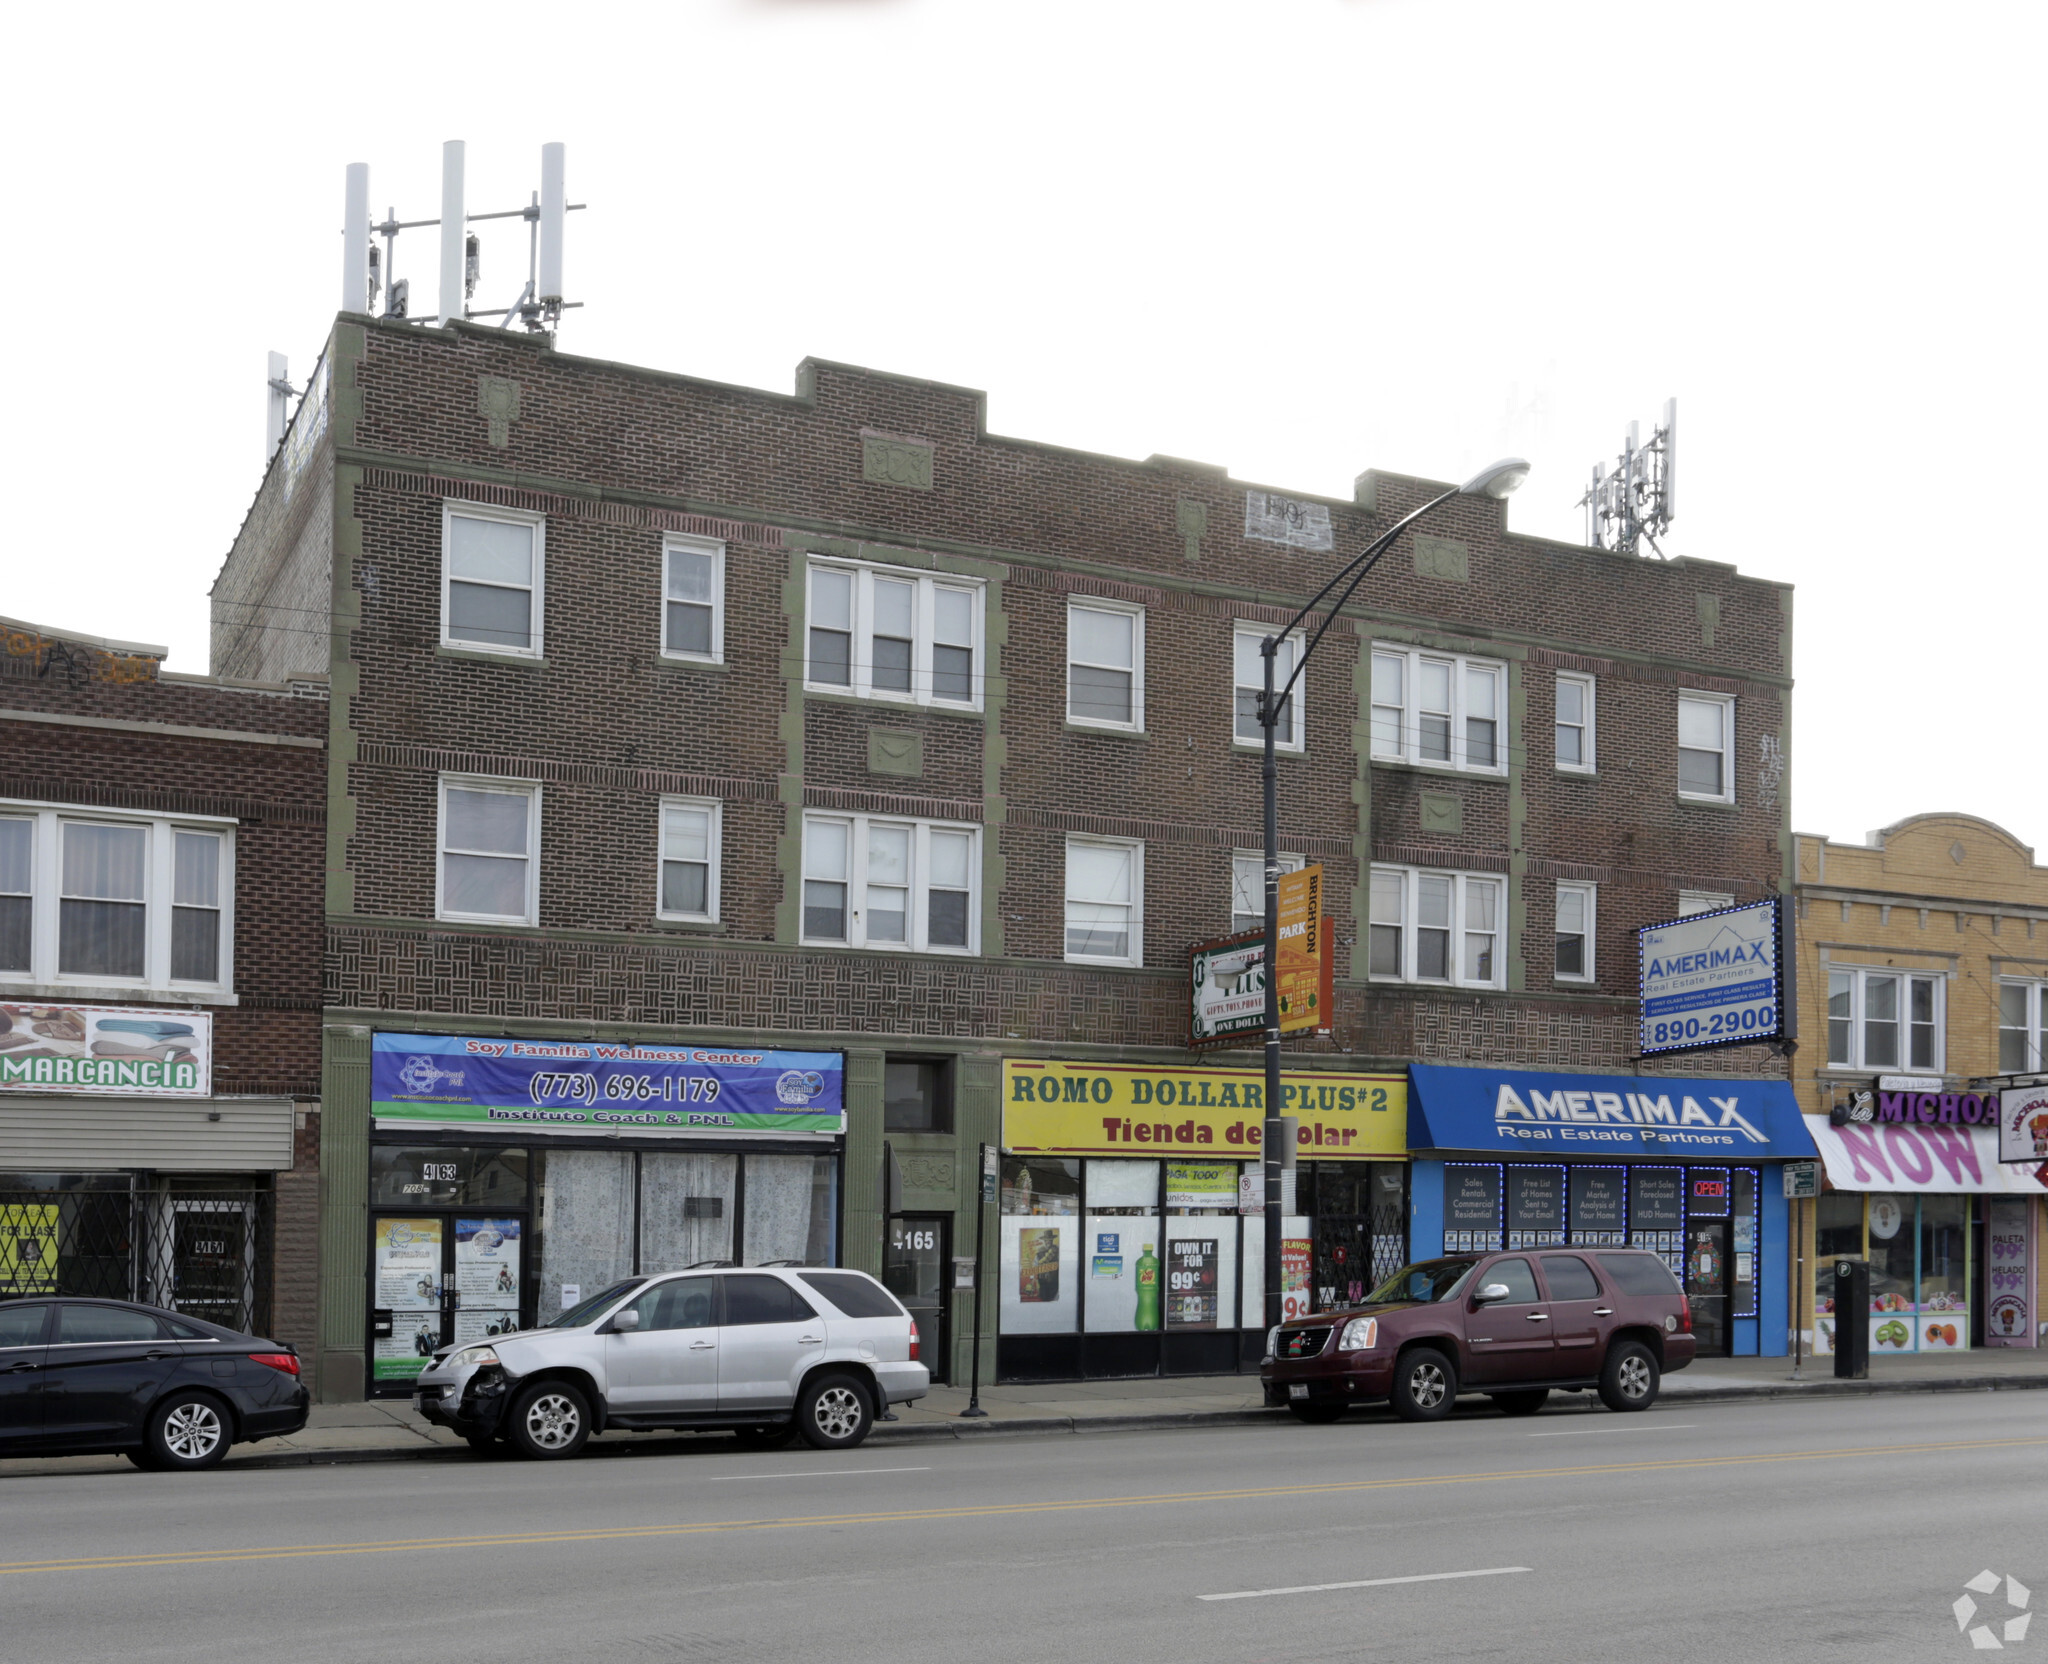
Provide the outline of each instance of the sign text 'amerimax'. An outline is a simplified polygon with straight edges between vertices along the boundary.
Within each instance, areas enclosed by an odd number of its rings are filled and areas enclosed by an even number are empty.
[[[1639,933],[1641,961],[1641,1051],[1646,1054],[1696,1049],[1782,1037],[1784,1020],[1780,903],[1774,898],[1758,903],[1696,915],[1645,928]]]
[[[1644,1130],[1653,1132],[1662,1144],[1723,1146],[1740,1141],[1763,1145],[1771,1139],[1741,1114],[1739,1096],[1707,1096],[1704,1105],[1693,1095],[1664,1093],[1561,1090],[1550,1092],[1531,1090],[1525,1097],[1504,1081],[1498,1088],[1493,1118],[1500,1133],[1542,1141],[1601,1142],[1604,1128],[1627,1129],[1614,1135],[1616,1141],[1634,1142]]]

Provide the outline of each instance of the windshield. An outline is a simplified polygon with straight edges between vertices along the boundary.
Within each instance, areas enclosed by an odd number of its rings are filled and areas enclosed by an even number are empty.
[[[612,1303],[641,1286],[645,1279],[635,1278],[619,1282],[567,1309],[543,1327],[577,1327],[592,1321]]]
[[[1478,1261],[1468,1258],[1434,1260],[1406,1266],[1368,1295],[1363,1304],[1411,1302],[1434,1303],[1454,1298]]]

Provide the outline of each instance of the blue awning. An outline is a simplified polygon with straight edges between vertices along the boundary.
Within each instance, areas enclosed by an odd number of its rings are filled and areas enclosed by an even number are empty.
[[[1809,1159],[1818,1154],[1789,1083],[1782,1080],[1617,1076],[1412,1064],[1408,1132],[1410,1148],[1556,1158],[1621,1156],[1730,1161]]]

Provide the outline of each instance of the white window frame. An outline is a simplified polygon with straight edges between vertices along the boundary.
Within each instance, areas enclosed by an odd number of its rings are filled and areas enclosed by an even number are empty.
[[[1507,661],[1377,641],[1371,645],[1367,676],[1373,681],[1379,658],[1399,658],[1402,662],[1402,704],[1382,707],[1377,701],[1377,688],[1373,689],[1369,721],[1371,760],[1445,771],[1500,776],[1508,774],[1509,736],[1509,682]],[[1451,672],[1450,755],[1446,760],[1421,756],[1419,696],[1420,671],[1425,662],[1448,666]],[[1493,674],[1497,692],[1493,764],[1473,764],[1468,759],[1467,683],[1472,672]],[[1382,711],[1398,710],[1393,745],[1389,746]]]
[[[720,918],[720,878],[722,863],[722,801],[714,798],[663,796],[658,804],[656,838],[656,917],[666,920],[716,923]],[[671,809],[708,811],[709,821],[707,849],[706,908],[700,912],[672,911],[663,906],[663,869],[667,863],[665,854],[666,818]]]
[[[805,616],[802,644],[806,690],[893,703],[966,711],[982,709],[987,676],[986,583],[968,576],[839,559],[813,558],[807,563],[805,579]],[[908,692],[873,686],[873,585],[878,577],[914,585],[911,688]],[[810,634],[815,613],[813,602],[815,574],[823,571],[843,573],[853,578],[849,683],[821,682],[811,676]],[[934,684],[935,593],[941,589],[967,592],[971,601],[971,647],[970,696],[964,700],[938,696]]]
[[[1686,801],[1729,803],[1735,802],[1735,739],[1736,701],[1734,696],[1686,689],[1679,689],[1680,721],[1675,724],[1674,736],[1682,735],[1682,705],[1687,702],[1714,704],[1723,707],[1722,781],[1723,789],[1718,795],[1689,791],[1683,787],[1681,771],[1678,796]],[[1704,748],[1675,746],[1673,762],[1677,762],[1677,751],[1685,749],[1700,750]]]
[[[1946,1035],[1946,974],[1892,966],[1870,967],[1831,962],[1825,967],[1829,980],[1825,993],[1824,1018],[1829,1026],[1823,1040],[1827,1068],[1840,1071],[1906,1073],[1945,1073]],[[1898,1057],[1890,1062],[1870,1062],[1866,1058],[1867,986],[1872,980],[1895,979],[1900,985],[1896,1024],[1898,1031]],[[1917,980],[1933,984],[1934,1057],[1930,1063],[1912,1063],[1911,984]],[[1833,1055],[1833,978],[1838,975],[1848,976],[1851,986],[1849,1050],[1846,1061]]]
[[[1556,767],[1559,771],[1590,774],[1596,772],[1596,680],[1592,675],[1559,671],[1556,678],[1557,686],[1574,685],[1582,690],[1583,721],[1577,724],[1567,724],[1561,719],[1560,702],[1554,698],[1553,711],[1553,754]],[[1556,731],[1569,726],[1579,727],[1581,737],[1581,760],[1576,763],[1566,762],[1556,754]]]
[[[2011,1031],[2003,1019],[2002,995],[2007,987],[2025,992],[2027,1007],[2025,1029],[2027,1054],[2018,1070],[2008,1070],[2001,1054],[1998,1073],[2037,1073],[2042,1070],[2044,1057],[2048,1057],[2048,982],[2020,977],[2000,976],[1996,981],[2000,1003],[1994,1011],[1995,1025],[2002,1055],[2004,1035]]]
[[[980,953],[982,828],[976,824],[807,810],[803,817],[805,847],[801,855],[798,879],[798,938],[807,945],[871,949],[877,951],[971,957]],[[865,865],[870,828],[878,826],[911,830],[909,915],[905,940],[868,942]],[[803,886],[809,869],[810,830],[823,822],[847,828],[848,854],[845,938],[812,937],[805,931]],[[969,841],[967,941],[965,946],[929,943],[930,837],[934,831],[966,835]]]
[[[461,651],[520,659],[540,659],[544,654],[546,516],[540,514],[459,499],[443,499],[440,604],[440,645]],[[532,527],[534,564],[531,589],[530,646],[524,648],[474,641],[450,634],[450,593],[452,582],[452,521],[461,517]]]
[[[1232,856],[1230,904],[1231,926],[1230,934],[1240,934],[1243,930],[1263,927],[1264,910],[1264,855],[1262,851],[1241,850],[1234,850]],[[1249,867],[1252,886],[1248,893],[1257,900],[1257,924],[1241,927],[1237,923],[1240,879]],[[1305,856],[1282,852],[1277,859],[1282,873],[1299,871],[1306,865]]]
[[[1142,734],[1145,730],[1145,660],[1146,612],[1143,606],[1094,595],[1069,595],[1066,637],[1062,665],[1062,697],[1068,725]],[[1075,659],[1073,618],[1077,610],[1126,615],[1133,619],[1133,663],[1128,669],[1132,679],[1132,719],[1126,723],[1076,714],[1073,708],[1071,670],[1076,663],[1092,666],[1095,662]],[[1100,665],[1094,667],[1121,671],[1127,667]]]
[[[1242,747],[1263,750],[1263,733],[1248,738],[1237,732],[1237,700],[1240,693],[1247,691],[1257,694],[1263,691],[1263,670],[1250,685],[1237,679],[1237,655],[1240,642],[1250,640],[1255,655],[1264,640],[1275,633],[1274,626],[1241,620],[1234,623],[1232,637],[1232,693],[1231,716],[1233,744]],[[1292,709],[1292,738],[1275,738],[1275,750],[1299,754],[1305,751],[1305,703],[1306,675],[1297,679],[1285,703]],[[1284,685],[1305,650],[1305,639],[1300,631],[1283,639],[1293,648],[1294,658],[1284,671],[1276,658],[1275,683]]]
[[[507,778],[443,773],[438,779],[435,854],[435,918],[452,921],[536,926],[538,922],[540,877],[543,787],[535,781]],[[447,907],[444,900],[445,857],[449,852],[447,845],[447,794],[451,788],[491,791],[528,797],[526,911],[520,916],[455,912]]]
[[[1583,897],[1584,917],[1582,969],[1575,973],[1556,971],[1553,951],[1553,976],[1556,981],[1577,984],[1590,984],[1596,981],[1597,901],[1597,885],[1592,883],[1559,881],[1556,886],[1557,908],[1555,936],[1562,936],[1561,924],[1563,899],[1568,893]]]
[[[1371,971],[1372,924],[1368,889],[1367,973],[1370,981],[1441,987],[1447,986],[1497,990],[1506,988],[1508,882],[1505,875],[1373,863],[1368,876],[1399,875],[1403,889],[1399,975]],[[1424,978],[1417,975],[1418,891],[1422,878],[1452,880],[1448,954],[1449,978]],[[1463,974],[1467,914],[1473,886],[1492,885],[1496,898],[1494,976],[1484,981],[1467,979]]]
[[[658,635],[661,657],[681,662],[723,664],[723,635],[726,606],[726,543],[720,540],[671,532],[664,534],[662,546],[661,595]],[[708,654],[673,649],[668,645],[667,620],[671,600],[668,581],[670,556],[677,551],[706,556],[712,559],[711,648]]]
[[[94,988],[132,993],[204,993],[214,1003],[234,1003],[235,819],[224,817],[136,813],[90,806],[0,799],[0,817],[31,819],[31,953],[29,971],[0,971],[0,992],[18,995],[43,987],[69,999]],[[143,975],[135,978],[60,972],[62,826],[77,822],[139,827],[147,833],[144,873],[145,941]],[[220,838],[219,978],[208,982],[174,979],[171,974],[175,834],[181,830]]]
[[[1139,840],[1077,835],[1068,835],[1063,848],[1061,928],[1063,958],[1069,963],[1139,966],[1144,964],[1145,844]],[[1066,945],[1066,906],[1075,899],[1071,895],[1071,851],[1077,847],[1127,850],[1132,855],[1129,950],[1123,957],[1079,954],[1068,951]]]
[[[1697,890],[1680,890],[1678,894],[1678,917],[1685,917],[1732,908],[1737,903],[1732,893]]]

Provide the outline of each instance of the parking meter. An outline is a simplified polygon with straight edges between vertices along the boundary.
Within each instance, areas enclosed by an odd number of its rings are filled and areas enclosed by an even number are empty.
[[[1869,1378],[1870,1314],[1869,1263],[1861,1257],[1840,1257],[1834,1263],[1834,1374],[1837,1379],[1863,1380]]]

